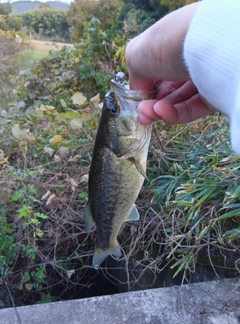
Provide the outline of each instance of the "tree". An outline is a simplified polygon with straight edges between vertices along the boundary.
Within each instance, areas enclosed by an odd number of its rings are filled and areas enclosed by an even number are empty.
[[[8,84],[12,73],[13,74],[17,71],[19,61],[17,56],[19,52],[23,47],[25,45],[16,42],[14,38],[11,38],[5,35],[5,33],[0,33],[0,90],[6,84]]]
[[[200,0],[160,0],[160,3],[163,5],[168,7],[170,11],[177,9],[191,3],[197,2]]]
[[[124,30],[124,35],[125,39],[133,38],[133,37],[142,32],[166,14],[170,10],[166,6],[162,5],[159,0],[124,0],[124,3],[120,10],[118,14],[118,19],[119,27]]]
[[[71,36],[74,41],[79,41],[83,35],[84,25],[85,22],[90,21],[94,17],[98,18],[101,23],[101,29],[104,30],[110,29],[115,20],[116,13],[120,5],[119,0],[101,0],[97,1],[89,0],[76,0],[71,3],[68,14],[69,20],[72,27],[72,31]]]
[[[7,16],[12,12],[12,8],[10,3],[0,3],[0,15],[3,15]]]
[[[35,10],[30,11],[23,14],[21,16],[23,20],[23,26],[27,27],[28,30],[37,34],[44,36],[51,37],[53,41],[56,37],[63,41],[69,41],[70,39],[69,31],[70,27],[66,11],[62,10],[56,10],[43,6],[42,8]]]
[[[39,7],[39,9],[46,8],[44,9],[48,8],[46,9],[51,9],[51,5],[48,3],[41,3]]]

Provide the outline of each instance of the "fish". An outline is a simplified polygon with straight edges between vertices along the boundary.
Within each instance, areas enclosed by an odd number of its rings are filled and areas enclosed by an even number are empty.
[[[121,72],[111,82],[111,88],[105,96],[101,115],[95,140],[91,164],[89,172],[88,189],[88,201],[86,205],[84,214],[86,227],[88,234],[96,224],[96,244],[92,261],[92,266],[97,270],[101,263],[110,255],[118,259],[121,257],[121,249],[117,240],[118,234],[124,222],[138,220],[140,216],[135,203],[146,176],[146,170],[148,150],[151,136],[151,125],[147,126],[140,124],[138,117],[138,104],[143,98],[141,91],[134,91],[129,89],[124,80],[125,75]],[[148,93],[148,98],[153,97],[157,89]]]

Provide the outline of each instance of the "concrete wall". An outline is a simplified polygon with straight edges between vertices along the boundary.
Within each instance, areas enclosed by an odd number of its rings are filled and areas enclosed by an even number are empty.
[[[147,323],[152,324],[240,324],[240,279],[227,279],[218,281],[200,283],[188,285],[163,288],[104,296],[38,305],[4,309],[0,310],[0,324],[20,324],[16,312],[17,311],[21,324],[117,324],[143,324]]]

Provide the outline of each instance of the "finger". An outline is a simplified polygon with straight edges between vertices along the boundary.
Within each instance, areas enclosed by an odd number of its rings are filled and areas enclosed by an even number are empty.
[[[153,108],[157,115],[159,115],[159,119],[163,119],[166,123],[171,124],[181,124],[188,123],[202,117],[213,113],[213,110],[208,107],[202,100],[202,99],[198,93],[191,98],[181,103],[173,105],[167,101],[163,100],[159,101],[155,104]]]
[[[179,88],[184,84],[186,83],[186,81],[180,82],[173,82],[163,81],[156,96],[156,99],[160,99],[159,100],[165,97],[170,94],[174,91]]]
[[[186,100],[190,98],[198,91],[191,81],[186,82],[164,82],[164,88],[165,86],[164,93],[165,94],[164,99],[159,101],[154,99],[155,100],[145,100],[140,103],[138,107],[139,113],[139,121],[143,124],[147,125],[154,121],[161,119],[166,119],[168,123],[175,123],[178,118],[176,114],[175,108],[173,105]],[[171,93],[170,94],[166,96],[167,93]],[[157,95],[157,100],[159,96]]]
[[[143,100],[145,101],[141,101],[138,106],[139,116],[139,120],[142,124],[147,125],[155,121],[160,119],[159,115],[155,112],[153,108],[154,106],[157,102],[157,100]]]
[[[162,100],[166,101],[172,105],[177,104],[189,99],[199,92],[198,91],[196,87],[193,83],[193,82],[189,80],[183,83],[173,83],[166,85],[166,90],[162,89],[164,90],[166,94],[168,90],[170,94],[165,95],[162,99]],[[157,95],[157,99],[161,99],[158,96]],[[161,89],[162,85],[160,88]]]
[[[141,76],[137,74],[129,68],[129,85],[130,89],[135,90],[140,90],[144,93],[145,93],[153,89],[155,85],[155,81],[152,79]]]
[[[149,125],[155,121],[156,120],[152,119],[146,115],[141,113],[139,113],[139,117],[137,118],[139,118],[139,122],[144,125]],[[159,121],[159,116],[158,119]]]

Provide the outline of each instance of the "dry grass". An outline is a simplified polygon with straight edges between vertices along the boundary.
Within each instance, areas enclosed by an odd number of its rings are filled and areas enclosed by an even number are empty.
[[[73,44],[67,43],[54,42],[48,41],[41,41],[32,39],[30,42],[34,49],[40,51],[60,50],[63,46],[67,46],[73,48]]]

